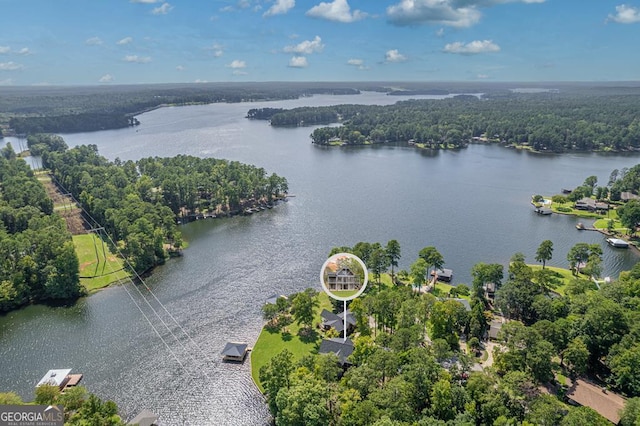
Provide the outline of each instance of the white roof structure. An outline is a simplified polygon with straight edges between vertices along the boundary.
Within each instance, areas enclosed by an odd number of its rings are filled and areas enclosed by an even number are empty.
[[[48,371],[42,379],[37,383],[36,387],[43,385],[50,385],[60,387],[65,379],[70,373],[72,369],[53,369]]]

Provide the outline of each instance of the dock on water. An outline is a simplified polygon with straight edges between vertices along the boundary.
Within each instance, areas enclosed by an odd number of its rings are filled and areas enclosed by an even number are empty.
[[[36,387],[44,385],[56,386],[63,392],[68,389],[72,387],[77,386],[84,376],[81,374],[71,374],[71,369],[53,369],[48,371],[42,379],[37,383]]]
[[[224,362],[243,362],[247,354],[252,348],[249,348],[247,343],[239,342],[227,342],[224,348],[221,353]]]

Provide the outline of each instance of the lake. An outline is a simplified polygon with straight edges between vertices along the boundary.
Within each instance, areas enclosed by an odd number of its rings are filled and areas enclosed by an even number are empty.
[[[567,267],[566,254],[576,242],[599,243],[604,247],[604,275],[617,276],[620,271],[631,268],[639,258],[633,251],[609,248],[600,233],[575,231],[577,219],[560,215],[536,216],[529,202],[532,194],[552,195],[581,184],[588,175],[597,175],[600,183],[606,183],[611,171],[640,163],[640,155],[574,153],[561,155],[534,154],[490,145],[472,145],[461,151],[428,152],[405,146],[321,147],[311,145],[309,136],[314,128],[271,128],[266,121],[251,121],[244,118],[250,108],[330,105],[340,103],[390,104],[399,99],[372,92],[356,96],[319,96],[287,101],[164,108],[140,115],[140,127],[63,136],[69,145],[96,144],[103,156],[125,160],[182,154],[223,158],[254,164],[287,177],[293,198],[275,208],[246,217],[193,222],[180,228],[190,245],[184,256],[156,269],[143,286],[126,285],[101,291],[69,308],[29,307],[0,318],[0,389],[17,391],[23,398],[31,399],[34,385],[48,369],[68,367],[85,374],[83,384],[102,397],[115,400],[129,419],[144,407],[159,414],[163,424],[266,424],[270,414],[251,380],[249,365],[221,364],[219,353],[228,339],[255,343],[262,325],[260,306],[269,295],[294,293],[310,286],[320,290],[319,271],[331,248],[364,241],[385,243],[397,238],[403,251],[399,267],[408,269],[422,247],[433,245],[444,255],[445,267],[454,269],[453,284],[471,283],[470,268],[479,261],[506,264],[513,254],[521,251],[532,264],[538,244],[547,238],[554,242],[553,259],[547,264]],[[19,141],[6,137],[15,147]]]

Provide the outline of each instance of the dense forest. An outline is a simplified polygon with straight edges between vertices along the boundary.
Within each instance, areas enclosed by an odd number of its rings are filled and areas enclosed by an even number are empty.
[[[486,94],[480,97],[465,95],[439,100],[416,100],[402,101],[390,106],[345,105],[311,108],[307,107],[281,111],[254,111],[249,116],[270,120],[273,126],[313,125],[341,122],[342,126],[315,129],[311,135],[312,142],[321,145],[336,143],[351,145],[406,142],[434,149],[442,147],[463,147],[473,141],[499,142],[507,145],[526,146],[538,151],[617,151],[636,150],[640,148],[640,96],[635,95],[534,93]]]
[[[640,384],[637,373],[640,357],[640,265],[622,274],[619,279],[596,288],[591,281],[577,277],[559,292],[557,278],[551,270],[528,266],[521,254],[514,255],[505,274],[502,265],[479,263],[472,268],[472,287],[463,285],[448,294],[437,286],[429,292],[416,292],[429,276],[429,269],[445,264],[435,247],[424,247],[409,271],[399,271],[391,280],[396,284],[379,285],[379,274],[396,264],[400,256],[400,245],[393,239],[387,245],[360,243],[353,247],[337,247],[332,253],[346,251],[365,257],[374,278],[364,295],[350,303],[349,310],[356,318],[356,332],[352,334],[353,352],[348,358],[350,366],[344,371],[334,354],[309,354],[299,357],[286,348],[261,369],[259,377],[277,425],[464,425],[606,425],[611,423],[591,408],[571,406],[564,398],[570,387],[566,381],[586,378],[629,397],[620,415],[622,426],[634,426],[640,423]],[[306,335],[314,328],[311,315],[313,291],[305,291],[262,308],[269,325],[300,323]],[[479,351],[492,351],[485,334],[499,306],[506,316],[490,357],[494,361],[481,369],[471,367],[486,358],[478,358]],[[535,259],[543,264],[552,258],[553,244],[549,241],[541,244]],[[486,297],[485,287],[492,282],[498,289],[495,303]],[[470,310],[453,298],[461,295],[469,300]],[[334,304],[335,312],[342,311],[341,304]]]
[[[93,219],[104,227],[113,240],[120,242],[122,252],[130,261],[137,272],[141,273],[164,261],[169,253],[178,251],[183,244],[176,224],[178,218],[187,218],[206,213],[210,215],[226,215],[238,213],[245,207],[251,207],[259,203],[268,203],[285,195],[288,190],[286,179],[273,174],[268,176],[263,169],[237,162],[208,158],[204,159],[188,156],[179,156],[172,158],[146,158],[137,162],[116,160],[111,162],[99,155],[96,146],[90,145],[57,152],[47,151],[43,153],[43,166],[50,170],[55,179],[74,196]]]
[[[82,292],[78,275],[78,262],[73,244],[65,223],[58,215],[53,213],[53,205],[41,184],[24,161],[17,158],[10,144],[1,150],[0,161],[0,314],[31,302],[37,302],[76,299]]]
[[[4,124],[19,134],[48,133],[70,133],[122,128],[139,124],[134,115],[165,105],[178,105],[203,104],[221,102],[237,102],[292,99],[317,94],[331,94],[335,95],[358,94],[359,90],[340,84],[326,85],[321,83],[291,84],[245,84],[154,85],[74,88],[40,88],[4,89],[0,98],[0,125]],[[371,89],[382,90],[376,86]]]

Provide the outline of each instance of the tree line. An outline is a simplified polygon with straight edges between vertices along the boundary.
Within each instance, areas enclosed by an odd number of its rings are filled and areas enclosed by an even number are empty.
[[[315,94],[349,95],[358,94],[359,90],[338,83],[331,85],[320,85],[316,83],[292,84],[249,84],[156,85],[138,86],[70,88],[33,88],[22,90],[16,89],[10,90],[0,98],[0,124],[7,123],[17,134],[83,132],[122,128],[138,125],[139,121],[134,115],[164,105],[182,105],[205,104],[223,102],[239,102],[294,99]]]
[[[637,319],[640,308],[640,264],[599,289],[578,278],[565,288],[565,296],[554,293],[546,262],[552,259],[553,243],[545,240],[536,253],[536,260],[544,266],[536,271],[525,263],[524,255],[514,254],[505,275],[502,265],[479,263],[472,268],[472,289],[466,288],[472,310],[467,310],[458,301],[446,298],[447,294],[418,292],[416,284],[424,281],[423,268],[414,265],[439,259],[435,247],[424,247],[411,269],[420,269],[419,273],[399,271],[392,285],[369,286],[363,296],[350,302],[348,310],[356,317],[356,333],[352,336],[354,349],[348,360],[353,365],[344,371],[334,354],[310,354],[297,358],[285,348],[260,370],[259,379],[265,390],[268,404],[277,425],[515,425],[548,424],[569,426],[610,424],[590,407],[573,407],[563,402],[564,387],[558,386],[558,394],[541,392],[541,385],[555,382],[554,373],[560,372],[573,378],[590,375],[630,397],[621,414],[621,426],[631,426],[640,421],[640,388],[634,371],[640,360],[640,323]],[[280,316],[284,325],[295,320],[309,328],[313,326],[314,292],[308,290],[264,307],[265,318],[277,325]],[[498,337],[499,346],[493,353],[494,365],[481,371],[471,371],[475,353],[483,344],[492,314],[492,304],[483,291],[490,282],[498,289],[496,303],[510,320],[504,323]],[[398,241],[384,246],[378,243],[359,243],[352,247],[335,247],[330,254],[347,251],[368,257],[368,267],[375,276],[376,257],[387,258],[380,270],[385,272],[400,255]],[[462,351],[460,336],[465,336],[467,351]]]
[[[313,143],[324,145],[337,141],[352,145],[360,145],[370,143],[393,143],[410,141],[435,149],[442,147],[463,147],[477,138],[509,145],[525,145],[539,151],[563,152],[568,151],[626,151],[640,149],[640,106],[638,95],[582,94],[530,94],[513,93],[501,95],[489,94],[482,97],[463,95],[441,100],[409,100],[386,106],[366,105],[344,105],[324,107],[309,107],[259,114],[263,119],[270,119],[273,126],[291,126],[324,124],[330,122],[342,122],[342,127],[325,127],[314,130],[311,137]]]
[[[0,314],[29,303],[75,299],[83,293],[78,276],[78,261],[72,240],[65,223],[53,210],[53,205],[42,185],[24,161],[18,158],[9,143],[1,152],[0,159]]]

